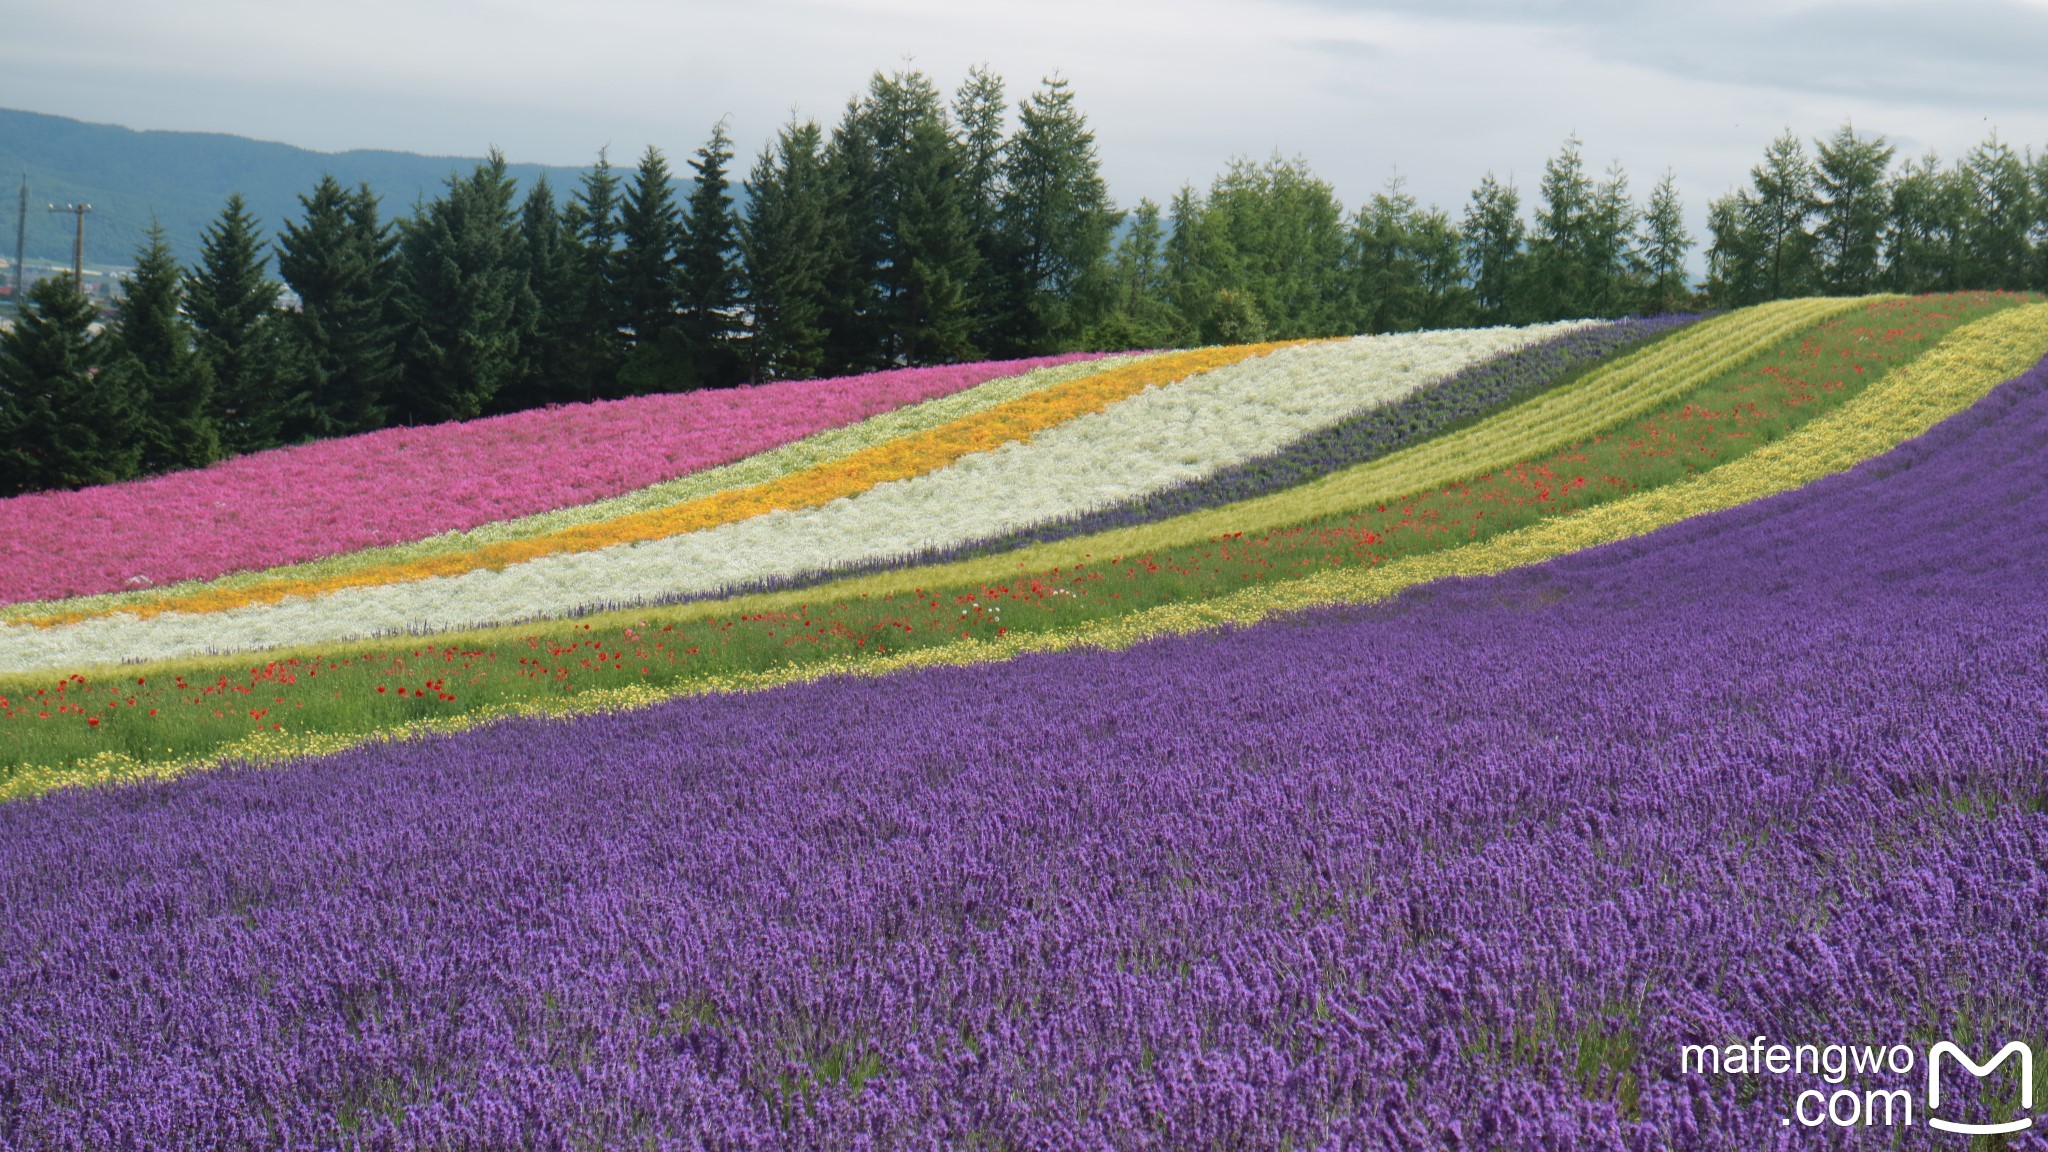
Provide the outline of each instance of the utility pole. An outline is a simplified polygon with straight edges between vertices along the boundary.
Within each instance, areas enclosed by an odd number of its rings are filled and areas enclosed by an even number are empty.
[[[66,204],[63,208],[53,204],[49,206],[49,211],[55,213],[72,213],[76,219],[76,229],[74,247],[74,284],[82,293],[82,265],[84,221],[85,215],[93,210],[91,204]]]
[[[13,272],[12,300],[18,315],[26,309],[23,294],[23,283],[25,251],[26,222],[29,203],[29,188],[24,171],[20,192],[20,206],[17,235],[17,242]]]

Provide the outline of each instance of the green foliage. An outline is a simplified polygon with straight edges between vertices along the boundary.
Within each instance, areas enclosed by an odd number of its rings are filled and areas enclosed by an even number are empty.
[[[512,187],[502,155],[494,152],[466,179],[450,175],[445,196],[421,207],[401,225],[400,251],[406,273],[400,308],[406,329],[405,374],[392,411],[404,423],[470,419],[482,414],[521,363],[517,319],[529,310],[527,283],[517,260],[518,234],[513,228]]]
[[[1604,182],[1596,183],[1586,174],[1579,140],[1572,136],[1545,166],[1529,249],[1530,318],[1539,320],[1621,315],[1631,310],[1636,293],[1631,272],[1636,214],[1628,194],[1625,174],[1613,168]]]
[[[1945,170],[1932,151],[1918,162],[1908,161],[1892,185],[1891,218],[1887,235],[1887,277],[1895,290],[1906,292],[1957,290],[1967,277],[1967,241],[1973,194],[1966,175],[1956,170]]]
[[[969,198],[962,177],[963,153],[934,85],[919,72],[874,75],[866,97],[851,104],[833,136],[827,159],[841,240],[828,290],[826,370],[856,370],[962,359],[975,354],[972,289],[982,260],[970,225]]]
[[[219,438],[210,416],[214,377],[196,349],[196,334],[182,312],[184,293],[183,276],[161,228],[153,227],[144,248],[138,253],[117,312],[116,352],[108,369],[123,379],[111,382],[117,395],[127,395],[136,406],[135,445],[137,470],[143,474],[205,466],[221,457]]]
[[[822,131],[814,121],[784,127],[773,146],[764,149],[745,184],[749,202],[738,233],[743,259],[744,292],[754,321],[747,348],[751,376],[756,380],[802,378],[817,374],[823,361],[828,277],[837,263],[830,187],[824,165]]]
[[[138,462],[137,405],[131,374],[106,371],[115,354],[112,339],[92,331],[96,309],[67,276],[42,280],[27,292],[27,306],[12,329],[0,337],[0,494],[115,482],[135,475]]]
[[[574,352],[578,318],[577,250],[555,201],[551,185],[544,176],[537,180],[520,206],[516,262],[528,285],[513,323],[520,336],[520,353],[516,371],[492,404],[496,411],[509,412],[548,404],[587,399],[587,394],[577,391],[578,367]]]
[[[1107,351],[1158,348],[1173,344],[1177,323],[1168,299],[1164,246],[1166,234],[1162,224],[1160,207],[1149,199],[1142,199],[1133,213],[1131,225],[1118,244],[1110,267],[1111,303],[1109,312],[1090,327],[1083,341],[1090,350]]]
[[[612,395],[633,395],[684,389],[694,384],[690,355],[681,332],[676,330],[680,305],[681,277],[675,251],[682,238],[681,214],[674,200],[671,173],[660,150],[650,145],[645,151],[623,200],[619,217],[620,249],[614,257],[614,327],[626,335],[626,357]]]
[[[1490,171],[1473,193],[1464,215],[1461,239],[1468,278],[1480,322],[1495,325],[1522,323],[1525,273],[1526,227],[1520,215],[1520,196],[1513,184],[1502,186]]]
[[[1642,312],[1652,315],[1688,309],[1692,300],[1685,265],[1686,255],[1696,244],[1685,227],[1682,204],[1677,190],[1675,174],[1667,171],[1653,189],[1648,208],[1642,219],[1642,243],[1637,255],[1636,270],[1642,286]]]
[[[261,254],[257,225],[240,195],[230,196],[218,221],[203,236],[200,264],[186,280],[187,309],[198,334],[197,347],[215,381],[211,416],[225,451],[242,454],[278,445],[285,426],[296,418],[306,398],[286,375],[281,325],[275,311],[279,286],[265,275],[268,257]]]
[[[566,297],[553,304],[564,312],[563,376],[549,388],[566,399],[589,400],[612,389],[627,346],[616,324],[619,226],[619,180],[605,151],[601,150],[596,164],[583,176],[578,190],[563,213],[563,229],[570,246],[566,271]]]
[[[1243,305],[1230,305],[1233,316],[1247,308],[1264,321],[1259,327],[1275,340],[1317,336],[1345,330],[1350,323],[1345,264],[1346,235],[1342,207],[1330,185],[1313,175],[1305,161],[1274,158],[1262,166],[1236,160],[1213,183],[1199,216],[1200,249],[1211,263],[1210,291],[1242,295]],[[1201,332],[1216,336],[1227,326],[1213,315]]]
[[[739,261],[738,223],[729,191],[728,169],[734,153],[723,121],[689,163],[696,180],[682,223],[682,238],[678,252],[681,314],[677,323],[691,358],[691,380],[698,386],[728,386],[744,378],[738,345],[741,284]]]
[[[1004,354],[1035,354],[1071,348],[1108,306],[1109,290],[1104,264],[1120,214],[1113,209],[1101,176],[1094,138],[1065,79],[1049,78],[1019,107],[1020,125],[1006,147],[1000,226],[1005,243],[1007,292],[1001,341],[995,351]]]
[[[1815,189],[1815,247],[1821,288],[1832,294],[1854,295],[1872,292],[1880,285],[1888,192],[1886,176],[1895,152],[1882,136],[1871,140],[1857,136],[1851,126],[1845,123],[1830,140],[1819,142]]]
[[[2029,240],[2038,218],[2034,191],[2027,161],[1994,135],[1964,157],[1960,174],[1967,179],[1971,195],[1967,212],[1965,288],[1992,288],[2025,285],[2033,254]]]
[[[396,389],[402,370],[396,356],[397,333],[391,297],[396,279],[394,236],[379,219],[377,198],[366,185],[351,193],[330,175],[302,200],[303,222],[286,224],[277,244],[279,274],[300,298],[300,309],[280,317],[291,362],[304,373],[305,403],[288,418],[283,435],[292,440],[344,435],[383,427],[386,401]]]

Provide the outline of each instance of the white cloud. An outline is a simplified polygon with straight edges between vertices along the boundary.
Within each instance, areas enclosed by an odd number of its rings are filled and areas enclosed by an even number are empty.
[[[1667,165],[1676,169],[1697,221],[1707,198],[1740,181],[1767,141],[1786,125],[1812,137],[1852,117],[1860,128],[1954,155],[1997,126],[2010,141],[2048,144],[2048,4],[2015,0],[1731,2],[1508,0],[1046,0],[1029,6],[980,0],[752,0],[745,4],[530,0],[366,0],[350,5],[272,0],[105,1],[91,6],[16,6],[0,48],[0,104],[134,126],[224,131],[324,149],[384,147],[463,156],[497,144],[516,160],[580,165],[606,144],[627,157],[651,141],[680,157],[723,116],[749,155],[793,112],[830,121],[873,70],[917,66],[947,87],[982,60],[1009,78],[1014,97],[1055,69],[1071,80],[1099,136],[1106,172],[1120,201],[1167,197],[1184,180],[1203,184],[1233,155],[1301,154],[1354,205],[1398,169],[1418,195],[1456,209],[1484,171],[1516,175],[1526,191],[1561,139],[1576,131],[1596,168],[1618,160],[1642,192]]]

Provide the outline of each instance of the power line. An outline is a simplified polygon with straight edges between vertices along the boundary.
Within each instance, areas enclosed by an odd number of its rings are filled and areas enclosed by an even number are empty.
[[[83,239],[85,215],[94,210],[90,204],[74,203],[60,207],[53,204],[48,206],[48,210],[53,213],[72,213],[76,219],[76,229],[74,247],[74,285],[82,291],[82,273]]]

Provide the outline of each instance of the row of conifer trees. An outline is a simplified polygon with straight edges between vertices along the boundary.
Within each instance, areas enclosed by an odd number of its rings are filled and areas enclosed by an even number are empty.
[[[2048,286],[2048,165],[1991,140],[1949,170],[1930,157],[1894,174],[1890,146],[1843,129],[1809,160],[1796,136],[1777,140],[1745,188],[1712,203],[1705,298],[1687,280],[1684,210],[1669,173],[1638,206],[1619,167],[1592,175],[1574,138],[1545,164],[1528,216],[1515,183],[1485,176],[1459,216],[1417,203],[1397,178],[1348,215],[1331,186],[1298,161],[1235,162],[1208,187],[1120,213],[1107,195],[1092,134],[1066,83],[1049,80],[1010,111],[1001,78],[976,69],[948,100],[922,73],[878,74],[829,132],[813,121],[788,124],[736,181],[732,143],[720,124],[679,175],[653,147],[626,173],[602,156],[564,198],[542,178],[520,194],[497,153],[394,220],[371,189],[323,179],[270,243],[236,196],[205,235],[196,267],[180,269],[162,233],[149,236],[108,326],[66,278],[42,281],[0,352],[0,493],[107,482],[309,439],[592,399],[1065,350],[1180,346],[1729,306],[1820,291]]]

